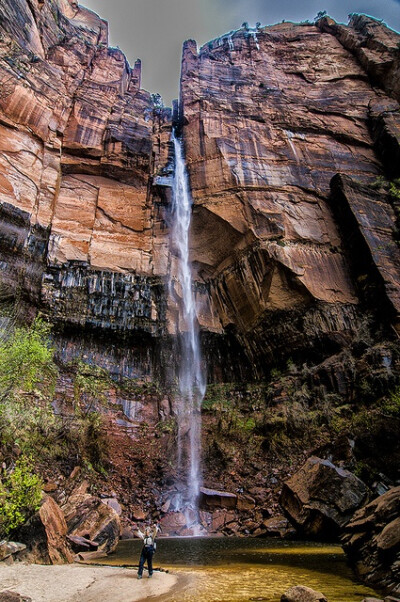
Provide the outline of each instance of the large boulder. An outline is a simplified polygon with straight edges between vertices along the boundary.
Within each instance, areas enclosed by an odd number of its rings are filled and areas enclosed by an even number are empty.
[[[400,595],[400,487],[394,487],[356,512],[353,518],[346,526],[342,539],[344,549],[347,554],[359,577],[368,584],[373,587],[383,588],[396,595]]]
[[[54,499],[49,496],[45,496],[38,512],[26,523],[18,530],[18,539],[27,546],[27,552],[25,558],[32,562],[48,564],[60,564],[73,562],[73,555],[67,540],[67,526],[63,512]]]
[[[217,508],[232,509],[236,508],[238,500],[238,498],[235,494],[223,491],[219,491],[202,487],[200,488],[199,507],[203,510],[213,510]],[[255,505],[252,503],[252,507]]]
[[[21,543],[4,540],[0,542],[0,563],[10,558],[12,558],[26,549],[26,545]]]
[[[337,540],[341,531],[353,516],[354,512],[368,501],[368,490],[365,484],[352,473],[336,466],[329,461],[314,457],[310,457],[303,467],[284,484],[281,495],[280,502],[286,514],[299,531],[309,537],[327,540]]]
[[[283,594],[281,598],[281,602],[327,602],[327,598],[325,597],[323,593],[314,590],[308,587],[299,585],[300,586],[293,586]]]
[[[100,498],[91,495],[86,492],[87,487],[85,483],[73,493],[66,504],[63,508],[68,529],[68,536],[78,536],[97,543],[99,551],[110,553],[115,550],[120,537],[121,527],[120,519],[115,510],[105,503]]]

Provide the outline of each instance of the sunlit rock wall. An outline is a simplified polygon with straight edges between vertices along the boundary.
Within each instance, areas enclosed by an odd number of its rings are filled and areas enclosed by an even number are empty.
[[[384,226],[383,246],[396,226],[394,212],[374,212],[374,225],[360,232],[363,212],[371,211],[359,191],[382,174],[399,177],[398,35],[371,18],[355,16],[347,27],[325,18],[313,25],[284,23],[254,31],[242,29],[208,43],[198,51],[195,41],[185,42],[183,55],[180,118],[194,203],[191,252],[195,274],[195,292],[209,378],[216,381],[258,377],[275,362],[291,357],[322,357],[343,347],[357,328],[366,305],[357,279],[367,267],[354,262],[348,236],[360,235],[364,245],[377,251]],[[174,373],[177,361],[172,336],[182,329],[178,305],[182,293],[177,278],[177,253],[169,241],[172,159],[170,140],[172,112],[155,104],[149,93],[140,88],[141,61],[130,67],[120,49],[108,47],[107,23],[72,0],[4,0],[0,6],[0,249],[1,279],[58,325],[61,358],[71,358],[76,352],[105,365],[123,366],[123,373],[158,377]],[[392,244],[390,282],[383,273],[384,265],[373,253],[371,260],[389,311],[381,317],[397,325],[398,250]],[[339,172],[347,186],[330,190],[331,179]],[[343,200],[343,190],[357,190],[357,201]],[[391,222],[381,225],[379,215],[390,215]]]
[[[366,185],[373,182],[383,169],[374,146],[379,136],[371,137],[370,110],[382,103],[394,105],[387,93],[395,95],[397,88],[390,83],[397,72],[394,66],[378,88],[372,86],[369,77],[370,64],[358,58],[355,48],[362,45],[358,38],[371,21],[364,17],[366,24],[354,18],[350,27],[339,27],[329,19],[329,26],[285,23],[250,31],[243,28],[206,44],[199,51],[194,41],[185,42],[182,61],[181,118],[194,204],[192,255],[198,278],[208,284],[214,305],[224,328],[234,331],[253,360],[256,372],[259,366],[292,354],[302,356],[304,348],[309,352],[328,353],[345,342],[357,328],[360,298],[342,226],[330,200],[330,181],[337,172]],[[373,20],[381,56],[390,50],[400,37]],[[352,36],[353,46],[343,42],[344,28]]]
[[[0,5],[0,233],[2,280],[23,291],[43,311],[58,323],[107,328],[121,332],[142,331],[157,334],[167,331],[164,284],[168,268],[168,237],[164,225],[164,201],[152,184],[154,174],[169,162],[170,111],[155,107],[150,94],[140,88],[140,60],[131,69],[120,49],[108,48],[107,24],[94,13],[67,0],[7,1]]]

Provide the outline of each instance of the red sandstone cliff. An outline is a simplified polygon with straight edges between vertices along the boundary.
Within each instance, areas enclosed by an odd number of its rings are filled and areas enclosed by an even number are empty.
[[[247,376],[258,376],[271,361],[308,350],[324,356],[340,348],[356,329],[367,302],[356,280],[361,276],[377,282],[386,320],[395,325],[400,307],[398,286],[399,252],[393,238],[396,217],[387,199],[362,189],[386,170],[392,178],[398,175],[399,140],[398,35],[372,19],[357,15],[347,27],[325,17],[315,25],[283,23],[252,32],[242,29],[206,44],[198,53],[195,42],[185,42],[182,67],[181,118],[194,205],[192,229],[192,258],[196,273],[199,320],[208,341],[207,362],[215,379],[238,377],[237,363],[244,365]],[[168,186],[172,160],[170,143],[171,113],[154,105],[150,95],[140,88],[140,61],[131,69],[121,51],[107,46],[107,24],[72,0],[5,0],[0,7],[0,241],[2,280],[27,293],[31,301],[60,325],[73,325],[79,329],[77,338],[68,332],[61,341],[62,354],[67,358],[92,328],[141,333],[135,349],[129,343],[123,361],[148,374],[162,361],[152,339],[180,329],[176,305],[168,299],[167,282],[176,272],[174,253],[168,241]],[[108,340],[97,348],[101,361],[121,365]],[[339,172],[341,178],[330,192],[330,180]],[[86,344],[92,348],[99,343],[92,338]]]
[[[18,279],[53,319],[127,329],[162,330],[166,313],[160,306],[159,279],[167,270],[167,239],[162,230],[161,199],[151,186],[152,173],[167,163],[171,113],[154,107],[150,94],[140,88],[140,60],[132,70],[120,50],[108,47],[107,24],[92,12],[68,0],[3,1],[0,8],[1,32],[0,158],[2,279],[14,283]],[[95,295],[104,292],[104,300]]]
[[[326,17],[316,25],[284,23],[252,32],[242,29],[208,43],[198,51],[194,41],[185,42],[183,53],[181,93],[183,132],[194,202],[193,233],[193,257],[199,278],[207,281],[223,327],[233,327],[253,358],[287,354],[288,344],[292,353],[308,344],[334,345],[356,328],[360,298],[356,280],[364,268],[352,269],[353,254],[348,245],[354,235],[359,235],[366,250],[373,238],[376,255],[369,261],[379,272],[394,324],[400,310],[398,281],[400,253],[393,239],[395,215],[387,199],[382,198],[379,207],[357,186],[373,182],[383,169],[377,154],[383,133],[399,153],[397,85],[399,35],[369,17],[356,16],[348,27],[336,24]],[[352,194],[344,194],[354,223],[349,233],[347,216],[342,222],[336,210],[337,198],[330,190],[330,181],[337,172],[354,183]],[[390,253],[379,257],[377,239]],[[380,121],[382,132],[377,132],[376,123]]]

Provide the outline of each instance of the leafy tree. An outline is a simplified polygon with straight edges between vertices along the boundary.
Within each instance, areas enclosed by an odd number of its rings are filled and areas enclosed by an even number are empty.
[[[0,434],[2,446],[17,443],[23,451],[32,451],[38,438],[45,439],[54,425],[55,419],[51,404],[54,391],[57,370],[53,360],[54,351],[50,343],[50,326],[40,318],[37,318],[30,327],[15,328],[11,335],[0,344]]]
[[[33,464],[31,458],[21,456],[17,461],[13,470],[7,473],[6,470],[0,477],[0,537],[7,536],[10,532],[18,527],[22,524],[39,508],[42,495],[42,483],[40,479],[33,471]]]
[[[151,96],[153,104],[156,109],[160,109],[164,108],[164,103],[162,97],[159,93],[152,93]]]
[[[0,401],[2,402],[9,396],[17,395],[19,393],[32,393],[36,387],[40,387],[48,393],[56,373],[56,369],[53,360],[54,351],[49,342],[50,328],[41,318],[37,318],[30,328],[16,328],[11,336],[0,345]]]

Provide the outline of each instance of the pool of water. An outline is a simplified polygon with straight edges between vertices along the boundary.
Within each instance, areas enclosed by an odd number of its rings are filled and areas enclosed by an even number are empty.
[[[261,600],[273,602],[279,602],[282,594],[292,585],[305,585],[324,593],[329,602],[360,602],[364,597],[378,595],[373,590],[357,582],[351,570],[347,565],[344,553],[339,546],[310,542],[288,542],[276,539],[228,538],[208,538],[158,538],[157,543],[157,551],[154,557],[154,566],[167,569],[182,576],[183,585],[177,593],[173,592],[161,600],[173,602],[243,602],[251,600]],[[123,565],[131,566],[138,563],[141,546],[140,540],[121,541],[115,553],[104,559],[104,564]]]

